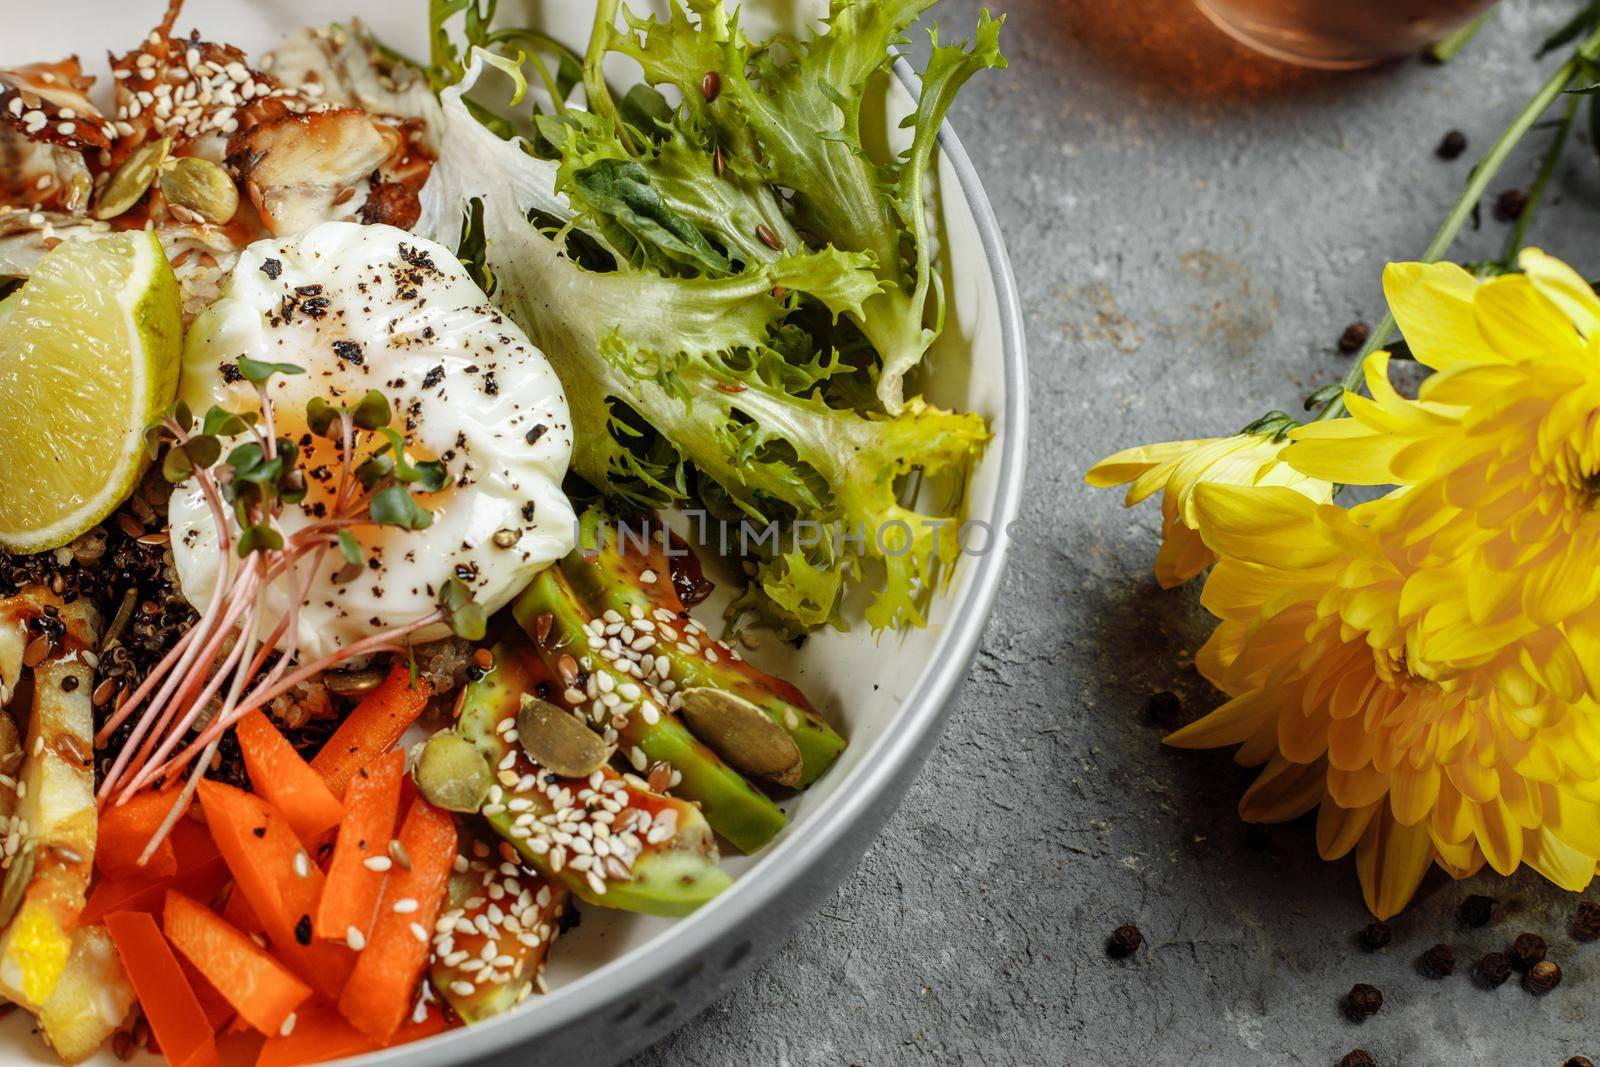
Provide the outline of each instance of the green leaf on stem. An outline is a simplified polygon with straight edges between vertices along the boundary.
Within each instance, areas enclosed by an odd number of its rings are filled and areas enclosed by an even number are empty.
[[[247,356],[241,356],[237,362],[238,369],[245,379],[258,386],[263,386],[273,374],[294,375],[305,374],[305,368],[289,363],[279,363],[257,360]]]
[[[392,418],[392,410],[388,400],[382,393],[376,390],[369,390],[359,403],[350,412],[354,425],[359,429],[374,431],[388,426]]]
[[[313,434],[324,437],[333,437],[332,426],[338,419],[342,409],[330,405],[323,397],[314,397],[306,404],[305,415],[308,427]]]
[[[356,469],[355,476],[365,489],[371,489],[384,479],[394,473],[395,469],[394,459],[388,453],[388,446],[384,446],[383,450],[373,455]]]
[[[413,530],[427,529],[432,523],[432,514],[416,502],[406,488],[398,484],[388,486],[375,494],[369,506],[369,516],[375,523]]]
[[[476,602],[466,584],[459,579],[452,577],[445,582],[441,590],[439,604],[454,635],[468,641],[477,641],[482,639],[486,631],[486,614],[482,606]]]
[[[280,550],[285,543],[280,532],[267,523],[258,523],[244,528],[238,543],[237,552],[240,558],[246,558],[253,552]]]
[[[337,534],[340,551],[344,558],[350,565],[359,566],[363,564],[365,560],[364,554],[361,544],[351,531],[347,529],[340,529]]]

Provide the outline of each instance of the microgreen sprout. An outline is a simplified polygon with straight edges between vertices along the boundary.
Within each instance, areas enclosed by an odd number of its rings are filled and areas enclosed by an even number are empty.
[[[274,407],[267,388],[274,377],[305,373],[299,366],[242,358],[237,362],[241,376],[256,388],[260,413],[211,407],[199,420],[181,400],[145,429],[145,442],[168,482],[193,482],[206,501],[217,532],[220,576],[198,619],[100,729],[95,743],[102,745],[131,718],[134,726],[97,793],[100,804],[121,803],[145,787],[187,777],[185,789],[192,792],[228,729],[240,719],[341,661],[380,652],[409,653],[408,636],[441,623],[460,636],[477,641],[485,631],[485,614],[463,582],[452,577],[441,589],[437,609],[415,620],[383,630],[309,662],[297,662],[298,612],[331,550],[344,561],[334,580],[349,581],[365,569],[367,558],[357,531],[387,526],[419,531],[431,525],[433,515],[415,494],[438,492],[449,480],[444,463],[409,457],[404,436],[392,427],[393,409],[384,394],[370,390],[352,407],[340,407],[316,396],[305,405],[305,423],[314,435],[332,442],[340,459],[336,478],[326,481],[332,498],[320,503],[313,520],[289,533],[282,525],[283,509],[304,501],[309,484],[299,443],[274,431]],[[292,590],[288,611],[268,627],[264,601],[276,582]],[[148,855],[169,832],[171,820],[150,838]]]

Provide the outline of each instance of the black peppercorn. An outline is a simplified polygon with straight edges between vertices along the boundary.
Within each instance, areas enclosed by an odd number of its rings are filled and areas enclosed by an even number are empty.
[[[1600,938],[1600,904],[1585,900],[1577,904],[1572,923],[1572,934],[1580,940],[1591,941]]]
[[[1341,353],[1348,355],[1355,353],[1367,342],[1370,336],[1370,328],[1366,323],[1357,321],[1348,325],[1340,336],[1338,343],[1338,348]]]
[[[80,679],[75,675],[69,674],[62,678],[61,685],[62,691],[73,692],[80,686]]]
[[[1346,1054],[1338,1063],[1338,1067],[1376,1067],[1376,1061],[1370,1053],[1363,1049],[1355,1049]]]
[[[1507,980],[1512,970],[1511,958],[1502,952],[1489,952],[1474,965],[1474,974],[1481,983],[1489,988],[1497,988]]]
[[[1142,943],[1142,935],[1137,926],[1126,924],[1116,928],[1108,939],[1106,950],[1108,956],[1118,959],[1130,956],[1138,950]]]
[[[1465,152],[1468,142],[1464,134],[1459,130],[1451,130],[1443,138],[1436,149],[1437,157],[1447,161],[1452,161],[1458,158]]]
[[[1450,946],[1442,943],[1433,946],[1422,955],[1419,962],[1422,972],[1429,977],[1441,978],[1451,975],[1455,968],[1455,958],[1453,950]]]
[[[294,935],[297,942],[303,946],[309,946],[312,939],[312,923],[309,914],[301,916],[294,928]]]
[[[1392,940],[1392,929],[1386,922],[1377,921],[1370,924],[1361,931],[1360,938],[1360,943],[1363,948],[1369,951],[1376,951],[1388,946]]]
[[[1516,189],[1509,189],[1504,191],[1498,196],[1494,208],[1495,217],[1503,222],[1511,222],[1518,219],[1527,206],[1527,195],[1520,190]]]
[[[1511,948],[1511,956],[1518,970],[1525,971],[1546,957],[1547,947],[1545,940],[1537,934],[1525,932],[1518,935]]]
[[[1562,979],[1561,969],[1553,960],[1542,960],[1529,968],[1523,979],[1524,989],[1536,995],[1542,995],[1549,992],[1559,985]]]
[[[1474,894],[1467,897],[1461,902],[1456,911],[1456,919],[1463,927],[1478,928],[1487,925],[1492,919],[1497,902],[1495,898],[1486,895]]]
[[[1363,983],[1358,983],[1351,988],[1344,1001],[1344,1010],[1347,1017],[1356,1022],[1361,1022],[1374,1015],[1381,1009],[1383,1001],[1382,993],[1374,986]]]
[[[1154,694],[1148,699],[1145,710],[1147,723],[1169,730],[1181,725],[1181,701],[1175,693],[1168,691],[1162,691]]]

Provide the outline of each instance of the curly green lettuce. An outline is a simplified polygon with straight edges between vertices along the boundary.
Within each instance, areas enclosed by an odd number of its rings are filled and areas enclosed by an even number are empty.
[[[853,315],[881,358],[876,394],[890,413],[902,405],[905,374],[918,364],[943,327],[944,304],[924,200],[938,132],[957,91],[978,71],[1007,65],[997,43],[1003,21],[981,12],[971,43],[942,44],[935,26],[916,109],[902,125],[913,130],[910,146],[893,159],[875,159],[862,135],[862,113],[870,79],[889,66],[905,38],[904,31],[937,0],[832,0],[822,31],[806,39],[749,42],[724,0],[674,0],[665,22],[620,10],[623,26],[617,26],[620,0],[601,0],[583,69],[591,111],[610,120],[625,146],[634,140],[612,103],[599,66],[609,52],[637,61],[648,84],[673,87],[683,96],[683,109],[741,181],[790,190],[793,227],[777,228],[763,211],[774,248],[753,247],[748,215],[707,215],[697,220],[727,246],[770,260],[802,246],[801,238],[868,255],[882,287]]]
[[[902,478],[913,471],[962,473],[980,452],[988,434],[980,416],[939,410],[914,399],[892,415],[832,407],[817,386],[837,369],[837,355],[821,348],[793,321],[804,307],[863,319],[884,290],[872,252],[796,244],[773,256],[743,256],[736,246],[699,245],[682,204],[653,195],[661,186],[619,165],[582,186],[586,204],[612,200],[607,212],[574,211],[572,180],[557,194],[556,164],[534,158],[526,141],[502,138],[478,121],[463,99],[491,58],[476,50],[461,80],[442,95],[446,123],[439,160],[423,192],[422,234],[470,252],[480,276],[493,280],[492,297],[542,348],[564,385],[573,421],[575,472],[609,494],[644,506],[704,500],[785,531],[779,540],[750,547],[757,571],[752,587],[762,608],[795,628],[836,622],[846,586],[881,576],[865,614],[875,629],[922,624],[927,597],[949,573],[959,549],[949,531],[900,500]],[[574,239],[586,223],[592,244],[610,253],[614,263],[578,262]],[[798,536],[838,528],[858,540],[841,547],[829,536]],[[629,241],[653,248],[649,255],[629,253]]]

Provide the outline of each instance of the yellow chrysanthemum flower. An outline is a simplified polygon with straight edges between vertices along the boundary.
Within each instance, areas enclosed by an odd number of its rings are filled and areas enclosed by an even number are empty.
[[[1194,488],[1203,483],[1287,487],[1318,503],[1331,500],[1333,488],[1330,482],[1298,473],[1280,461],[1289,441],[1247,432],[1228,437],[1163,443],[1130,448],[1106,458],[1086,472],[1086,483],[1097,488],[1129,484],[1124,506],[1132,507],[1162,489],[1162,540],[1153,571],[1162,588],[1175,588],[1204,570],[1215,558],[1197,532],[1193,501]]]
[[[1372,519],[1374,534],[1406,555],[1409,573],[1400,599],[1399,618],[1409,629],[1413,669],[1434,678],[1496,665],[1495,681],[1504,700],[1524,704],[1600,697],[1600,300],[1582,277],[1563,263],[1530,248],[1518,260],[1523,273],[1480,281],[1453,264],[1393,264],[1385,271],[1385,294],[1415,357],[1434,370],[1413,402],[1399,395],[1388,382],[1386,354],[1376,352],[1365,368],[1370,399],[1346,394],[1351,417],[1298,427],[1284,460],[1305,474],[1345,483],[1406,485],[1410,490]]]
[[[1443,681],[1420,677],[1409,668],[1408,630],[1399,617],[1411,578],[1402,555],[1388,554],[1373,528],[1393,498],[1344,511],[1285,489],[1203,484],[1191,496],[1198,527],[1219,561],[1203,588],[1203,604],[1222,621],[1196,660],[1202,674],[1231,698],[1211,714],[1167,737],[1168,744],[1193,748],[1238,745],[1237,762],[1264,768],[1239,805],[1243,819],[1282,822],[1318,808],[1317,847],[1330,861],[1352,851],[1368,908],[1381,919],[1397,913],[1408,903],[1432,863],[1461,878],[1487,864],[1504,875],[1525,863],[1565,889],[1583,890],[1600,862],[1600,707],[1585,697],[1556,709],[1528,710],[1504,699],[1486,675],[1465,671]]]

